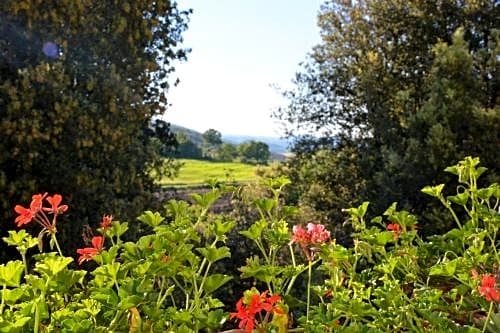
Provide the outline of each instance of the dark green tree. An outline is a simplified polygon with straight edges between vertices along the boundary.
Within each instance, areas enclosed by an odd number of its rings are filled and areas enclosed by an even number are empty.
[[[238,153],[237,148],[237,146],[233,144],[225,142],[220,146],[217,152],[217,160],[221,161],[228,162],[234,161],[237,157]]]
[[[296,77],[296,89],[285,93],[290,102],[289,106],[279,111],[276,115],[288,125],[288,134],[297,136],[296,158],[292,163],[292,176],[306,188],[308,184],[319,183],[323,188],[306,204],[309,208],[312,201],[327,201],[319,210],[338,222],[337,212],[343,207],[339,203],[357,203],[368,199],[379,213],[393,201],[398,201],[407,208],[432,209],[427,198],[418,191],[424,186],[446,178],[442,168],[455,163],[466,155],[479,156],[483,164],[491,169],[492,178],[498,177],[500,143],[499,130],[499,48],[500,4],[496,1],[408,1],[396,0],[386,1],[365,0],[361,1],[328,1],[322,7],[318,19],[323,42],[315,47],[302,72]],[[304,169],[314,157],[325,164],[318,168],[322,172],[305,174]],[[332,183],[321,180],[328,168],[334,174]],[[325,149],[331,152],[332,159],[323,159]],[[323,195],[336,197],[336,200],[324,200]]]
[[[212,159],[216,158],[216,153],[219,148],[222,144],[222,136],[220,132],[214,129],[209,129],[202,134],[203,140],[203,153],[205,158]]]
[[[243,162],[249,163],[260,164],[267,164],[270,157],[269,147],[266,143],[258,141],[251,140],[251,141],[241,143],[237,147],[238,154],[240,158]]]
[[[151,142],[151,122],[153,117],[164,114],[167,104],[165,95],[174,61],[185,58],[186,51],[179,47],[182,32],[186,29],[187,12],[179,10],[175,1],[160,0],[122,1],[116,2],[83,0],[42,2],[34,0],[5,0],[0,2],[0,187],[3,230],[9,230],[13,225],[12,206],[17,203],[29,203],[31,194],[41,192],[61,193],[70,208],[68,218],[71,222],[61,228],[69,247],[81,246],[80,235],[84,224],[96,225],[103,214],[112,214],[118,219],[132,218],[152,200],[153,181],[149,175],[152,168],[163,168],[164,164]]]
[[[177,142],[176,146],[175,151],[172,156],[179,158],[198,159],[202,159],[202,149],[192,141],[189,138],[184,132],[179,132],[175,134]]]

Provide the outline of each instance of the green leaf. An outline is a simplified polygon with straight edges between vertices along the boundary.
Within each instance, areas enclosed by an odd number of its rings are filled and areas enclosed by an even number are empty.
[[[161,224],[164,220],[165,218],[161,216],[158,212],[153,213],[152,211],[146,211],[136,219],[154,228]]]
[[[450,261],[441,263],[435,265],[431,267],[429,274],[431,276],[446,276],[450,277],[454,275],[455,271],[456,271],[457,261],[453,260]]]
[[[246,262],[246,266],[242,266],[239,270],[242,272],[241,277],[244,278],[254,278],[258,280],[266,283],[270,283],[273,279],[276,276],[282,272],[284,268],[268,265],[260,264],[260,260],[256,255],[252,258],[247,258]]]
[[[0,320],[0,331],[1,333],[5,333],[20,332],[19,329],[23,328],[31,319],[31,317],[27,317],[21,316],[23,317],[16,317],[14,321]]]
[[[354,217],[359,218],[357,219],[363,218],[367,211],[368,205],[369,207],[369,202],[363,202],[361,205],[356,208],[354,207],[343,209],[343,211]]]
[[[454,166],[450,166],[444,169],[444,171],[452,174],[457,176],[459,175],[458,168],[456,165]]]
[[[112,227],[109,229],[108,230],[109,236],[114,237],[120,238],[128,229],[128,222],[124,222],[114,221],[112,223]]]
[[[216,309],[218,310],[210,311],[208,312],[207,321],[206,319],[206,324],[208,327],[213,329],[213,331],[218,331],[220,330],[216,330],[227,320],[227,315],[225,311],[221,309]]]
[[[125,311],[133,307],[135,307],[139,305],[143,300],[143,298],[137,295],[130,295],[125,297],[118,303],[117,307],[120,309]]]
[[[228,247],[224,246],[224,247],[217,248],[213,247],[197,248],[196,250],[201,254],[211,263],[213,263],[224,258],[232,256],[231,255],[230,250]]]
[[[4,299],[7,305],[13,305],[25,294],[25,290],[21,288],[16,288],[12,289],[7,289],[3,291],[4,293]]]
[[[278,248],[289,243],[290,239],[290,236],[288,228],[288,223],[284,220],[278,220],[280,221],[273,222],[270,227],[269,231],[266,235],[266,238],[271,246]]]
[[[11,287],[20,287],[21,278],[24,269],[24,265],[22,261],[15,260],[17,261],[10,261],[5,264],[0,265],[0,285],[5,285]]]
[[[231,280],[233,277],[228,275],[220,274],[214,274],[209,276],[208,276],[206,280],[203,288],[205,292],[205,294],[210,294]]]
[[[16,246],[20,252],[25,252],[26,250],[35,246],[38,244],[38,240],[27,233],[25,229],[22,229],[18,231],[8,230],[9,236],[7,237],[3,237],[4,242],[12,246]]]
[[[215,220],[214,225],[213,223],[214,232],[217,237],[221,238],[235,227],[236,223],[233,221],[223,222],[220,220]]]
[[[487,188],[483,188],[478,190],[477,193],[478,197],[482,200],[489,200],[495,193],[497,189],[496,189],[498,185],[495,183],[496,184],[492,184]]]
[[[53,253],[48,254],[44,254],[40,255],[41,261],[37,262],[35,266],[35,271],[46,274],[47,276],[51,277],[57,274],[67,267],[72,261],[73,263],[73,258],[65,257],[61,257]]]
[[[386,209],[386,211],[382,214],[385,216],[390,216],[394,214],[396,212],[397,208],[397,202],[393,202],[390,207]]]
[[[245,231],[241,231],[240,234],[250,239],[255,241],[261,238],[262,233],[266,228],[268,224],[265,220],[259,220],[254,223],[249,229]]]
[[[212,189],[212,190],[207,192],[203,194],[199,194],[195,193],[190,195],[197,205],[201,207],[203,209],[207,209],[211,206],[220,198],[221,194],[220,190],[216,189]]]
[[[428,186],[424,187],[421,191],[424,193],[433,197],[439,198],[441,196],[443,188],[444,188],[444,184],[438,184],[440,185],[432,186]]]
[[[469,198],[469,193],[468,191],[464,191],[463,193],[458,194],[454,196],[448,196],[447,199],[454,203],[458,204],[459,205],[464,206],[467,202]]]
[[[181,323],[190,324],[192,319],[192,315],[190,312],[184,311],[178,311],[174,314],[173,319],[176,323],[177,322]]]
[[[394,240],[394,236],[392,232],[388,231],[383,231],[377,234],[376,235],[376,243],[383,246],[390,242],[393,242]]]
[[[276,202],[274,199],[264,198],[261,198],[254,200],[254,204],[261,212],[265,212],[269,214],[270,214],[272,209],[276,206]]]
[[[295,206],[283,206],[281,209],[281,211],[283,218],[299,215],[299,208]]]

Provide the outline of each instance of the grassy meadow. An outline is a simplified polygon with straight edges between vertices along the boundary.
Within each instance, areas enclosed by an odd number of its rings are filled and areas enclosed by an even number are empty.
[[[234,162],[216,162],[197,160],[181,159],[177,161],[182,163],[179,173],[174,179],[164,178],[160,181],[160,185],[167,187],[192,186],[205,185],[209,179],[216,179],[222,182],[234,182],[238,183],[247,182],[255,179],[255,171],[263,166],[258,166],[249,164]]]

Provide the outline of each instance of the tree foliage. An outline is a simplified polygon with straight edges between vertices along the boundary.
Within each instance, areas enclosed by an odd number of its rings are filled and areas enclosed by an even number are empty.
[[[372,201],[378,210],[397,200],[408,208],[433,209],[418,191],[423,186],[444,178],[443,169],[468,155],[479,155],[483,164],[492,169],[491,177],[497,179],[500,162],[500,80],[498,75],[500,55],[500,2],[487,0],[471,1],[410,1],[396,0],[386,1],[364,0],[360,1],[328,1],[322,6],[318,19],[321,32],[322,42],[314,48],[302,72],[296,75],[296,89],[284,93],[290,100],[289,106],[278,111],[277,116],[288,125],[288,134],[297,137],[296,157],[292,164],[293,177],[302,183],[298,189],[300,193],[309,193],[306,205],[323,211],[323,215],[334,220],[342,204],[352,205],[364,200]],[[317,172],[304,171],[313,158],[318,162]],[[317,207],[321,201],[327,202]]]
[[[239,155],[243,162],[250,163],[263,164],[267,164],[270,157],[269,147],[266,143],[258,141],[250,140],[252,141],[244,142],[238,145],[237,150]]]
[[[135,216],[149,201],[153,184],[148,174],[150,169],[159,165],[158,153],[151,144],[151,124],[152,117],[165,113],[167,102],[165,96],[173,61],[185,58],[186,51],[180,47],[181,33],[186,29],[187,13],[178,9],[175,2],[163,0],[119,1],[100,1],[80,0],[43,3],[33,0],[5,0],[0,3],[0,190],[0,206],[3,212],[3,223],[11,223],[11,205],[34,193],[47,191],[61,193],[72,207],[73,227],[64,229],[69,239],[80,233],[84,223],[95,224],[104,213],[112,213],[124,218]],[[156,134],[169,141],[168,127]]]
[[[222,144],[222,136],[220,132],[214,129],[209,129],[202,134],[203,140],[203,154],[205,157],[210,159],[215,158],[216,154],[216,152]]]
[[[184,132],[179,132],[175,134],[177,143],[176,145],[175,152],[169,154],[169,156],[173,156],[177,158],[200,159],[203,157],[202,153],[202,149],[192,141],[190,139]]]

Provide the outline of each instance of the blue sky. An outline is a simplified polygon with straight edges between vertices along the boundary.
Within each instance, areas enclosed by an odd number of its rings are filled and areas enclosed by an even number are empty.
[[[193,8],[189,26],[184,36],[184,46],[192,49],[187,62],[177,65],[175,74],[181,81],[179,85],[170,89],[167,96],[171,105],[164,119],[175,124],[191,128],[201,132],[211,128],[217,129],[223,134],[280,136],[279,125],[270,117],[272,110],[286,102],[271,85],[277,85],[283,88],[292,87],[292,80],[296,71],[300,70],[299,63],[305,60],[307,54],[320,39],[315,17],[323,0],[178,0],[179,8]]]

